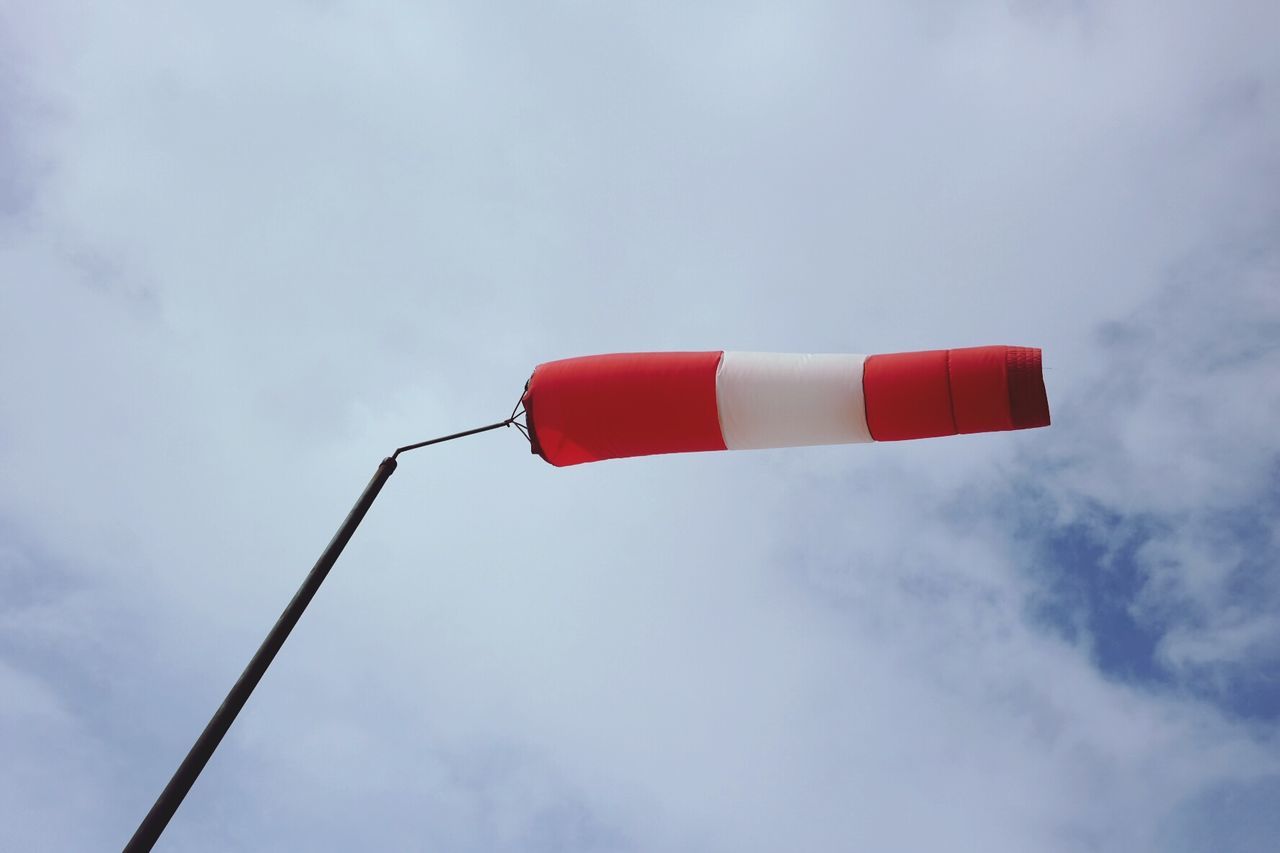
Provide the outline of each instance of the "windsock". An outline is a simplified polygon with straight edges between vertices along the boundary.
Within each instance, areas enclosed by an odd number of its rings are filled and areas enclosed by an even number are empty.
[[[557,467],[608,459],[670,453],[888,441],[1042,427],[1051,423],[1038,348],[990,346],[877,355],[705,352],[621,353],[565,359],[537,365],[522,398],[533,451]]]

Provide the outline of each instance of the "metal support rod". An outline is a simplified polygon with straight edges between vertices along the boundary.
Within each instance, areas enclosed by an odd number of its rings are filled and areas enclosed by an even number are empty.
[[[484,432],[503,427],[508,427],[515,423],[515,415],[503,421],[445,436],[397,448],[390,458],[394,461],[400,453]]]
[[[396,457],[402,452],[467,436],[510,425],[515,421],[511,418],[505,421],[399,448],[381,462],[365,489],[271,630],[202,732],[124,849],[124,853],[140,853],[151,850],[268,668],[397,465]]]

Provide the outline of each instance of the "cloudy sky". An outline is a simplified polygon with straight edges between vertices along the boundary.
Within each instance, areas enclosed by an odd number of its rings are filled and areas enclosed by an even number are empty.
[[[536,362],[599,351],[669,349],[876,352],[1000,343],[1044,347],[1054,423],[1051,429],[892,445],[689,455],[553,470],[509,430],[409,455],[165,835],[164,850],[737,851],[1271,851],[1280,828],[1280,27],[1280,7],[1259,2],[667,3],[84,3],[0,0],[0,849],[112,850],[125,842],[385,453],[397,445],[504,418]]]

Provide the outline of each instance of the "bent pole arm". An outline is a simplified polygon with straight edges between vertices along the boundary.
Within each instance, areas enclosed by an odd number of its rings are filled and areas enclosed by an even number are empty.
[[[261,679],[383,487],[396,468],[398,455],[403,452],[515,424],[515,415],[504,421],[399,448],[381,462],[371,479],[338,530],[200,735],[125,847],[123,853],[140,853],[151,850]]]
[[[390,459],[394,462],[400,453],[477,434],[504,427],[508,427],[517,423],[518,414],[505,420],[484,426],[396,448]]]

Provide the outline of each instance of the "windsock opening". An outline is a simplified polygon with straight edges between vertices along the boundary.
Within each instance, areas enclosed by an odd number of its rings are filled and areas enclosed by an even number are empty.
[[[554,466],[565,466],[611,458],[726,449],[720,430],[716,400],[716,374],[722,352],[628,353],[588,356],[544,363],[536,367],[523,399],[534,450]]]

